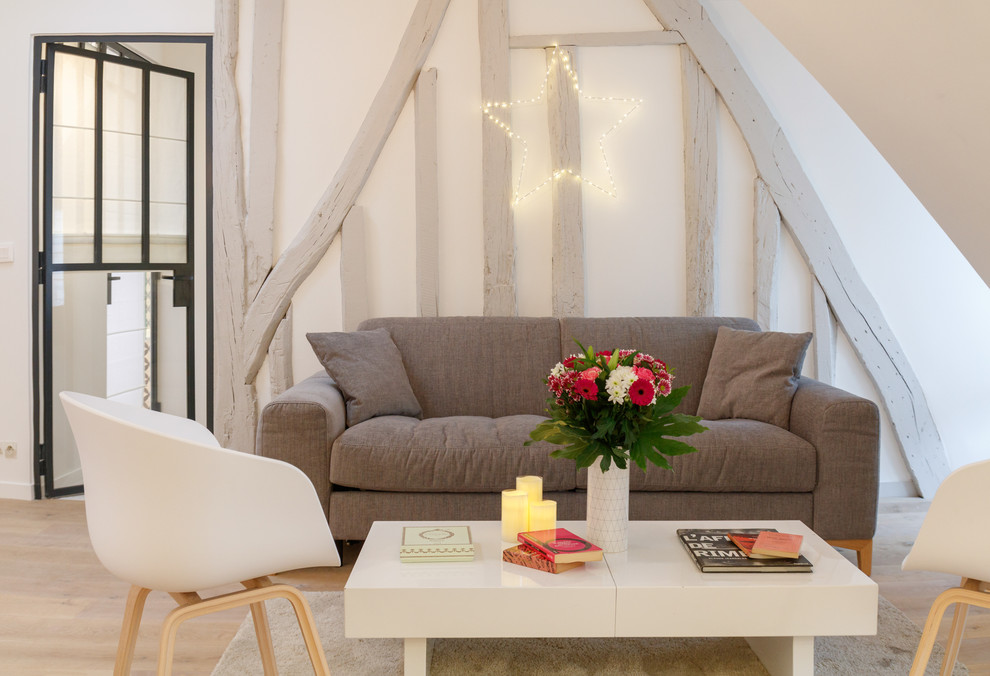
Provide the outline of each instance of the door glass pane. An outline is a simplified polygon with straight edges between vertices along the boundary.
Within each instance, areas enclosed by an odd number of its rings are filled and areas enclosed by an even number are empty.
[[[142,73],[140,69],[107,62],[104,66],[103,81],[103,226],[102,253],[104,262],[141,262],[142,207]]]
[[[106,307],[106,398],[143,405],[150,395],[150,384],[145,362],[150,356],[150,338],[147,318],[149,301],[146,291],[146,272],[117,272],[110,275],[110,302]]]
[[[155,341],[154,339],[152,363],[153,397],[156,409],[178,416],[187,416],[187,387],[188,359],[186,335],[186,308],[173,306],[173,291],[174,281],[162,277],[170,277],[173,273],[167,273],[156,280],[151,291],[154,300],[152,313]]]
[[[52,138],[52,260],[56,263],[84,263],[93,261],[95,134],[95,63],[92,59],[56,52],[53,65]]]
[[[91,129],[95,128],[95,59],[59,52],[54,52],[54,68],[55,78],[53,84],[58,96],[64,103],[60,104],[57,100],[53,112],[53,125]]]
[[[140,68],[109,62],[104,62],[104,78],[103,127],[105,131],[110,131],[140,135],[142,130],[142,72]]]
[[[53,390],[52,444],[54,488],[78,485],[82,480],[77,449],[57,393],[68,390],[105,397],[106,387],[106,360],[107,274],[102,272],[88,271],[84,272],[52,272],[51,334],[52,338],[51,367]]]
[[[186,79],[152,71],[150,85],[150,147],[149,151],[150,209],[150,254],[152,262],[186,263],[187,201],[187,137]]]
[[[187,416],[186,383],[187,360],[185,308],[173,308],[172,281],[159,278],[173,272],[117,271],[52,272],[52,347],[51,366],[54,394],[68,389],[148,408],[160,404],[161,410],[183,416]],[[53,399],[52,443],[55,489],[81,484],[78,453],[58,396]]]
[[[186,96],[187,82],[186,78],[153,71],[150,75],[150,132],[153,137],[168,138],[183,141],[187,139],[187,107]]]

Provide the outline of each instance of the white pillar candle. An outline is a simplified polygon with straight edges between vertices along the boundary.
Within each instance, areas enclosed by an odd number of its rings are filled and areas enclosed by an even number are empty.
[[[521,476],[516,478],[516,490],[525,490],[529,498],[529,504],[532,505],[542,500],[542,477],[538,476]]]
[[[531,504],[529,513],[530,519],[529,527],[531,531],[552,530],[556,528],[556,502],[552,500],[543,500]]]
[[[516,542],[517,534],[529,530],[528,523],[528,495],[524,490],[507,489],[502,491],[502,516],[501,520],[502,540],[508,542]]]

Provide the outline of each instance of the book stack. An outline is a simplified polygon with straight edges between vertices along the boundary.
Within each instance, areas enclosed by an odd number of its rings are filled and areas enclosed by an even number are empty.
[[[602,560],[604,553],[599,547],[563,528],[556,528],[548,530],[523,532],[518,534],[518,539],[521,544],[503,551],[503,561],[556,574],[580,566],[589,561]]]
[[[774,529],[677,529],[677,535],[699,569],[704,573],[721,572],[812,572],[812,563],[799,552],[803,537],[799,535],[779,533]]]
[[[475,554],[475,547],[471,537],[470,526],[446,526],[404,527],[402,542],[400,549],[400,562],[442,562],[473,561]]]

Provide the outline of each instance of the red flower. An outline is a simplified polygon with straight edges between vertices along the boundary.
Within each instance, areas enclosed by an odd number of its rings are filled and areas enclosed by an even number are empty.
[[[589,400],[594,400],[597,398],[599,390],[596,382],[592,379],[578,378],[573,385],[573,391],[582,397]]]
[[[634,367],[634,371],[639,379],[646,380],[652,383],[655,378],[655,374],[651,369],[642,367]]]
[[[657,384],[657,391],[663,396],[667,396],[671,393],[672,389],[670,378],[664,378],[658,379]]]
[[[588,380],[595,380],[601,372],[601,368],[597,367],[590,367],[582,372],[578,378]]]
[[[613,352],[609,351],[600,351],[596,353],[596,357],[603,357],[606,361],[610,359]]]
[[[573,369],[575,360],[577,355],[572,355],[563,360],[562,365],[569,369]]]
[[[640,378],[631,385],[629,391],[629,396],[632,403],[641,406],[647,406],[651,404],[655,395],[655,391],[652,383],[648,380]]]

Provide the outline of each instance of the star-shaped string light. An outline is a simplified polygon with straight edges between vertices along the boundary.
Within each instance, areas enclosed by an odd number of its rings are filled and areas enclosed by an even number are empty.
[[[486,102],[482,107],[483,112],[491,122],[501,128],[511,140],[518,141],[522,148],[522,156],[518,178],[514,187],[512,204],[517,205],[549,184],[565,175],[569,175],[613,198],[618,196],[613,174],[609,165],[605,145],[606,138],[622,125],[629,116],[643,103],[643,99],[634,98],[589,96],[581,89],[576,71],[571,66],[569,57],[555,46],[551,59],[537,95],[528,99],[519,99],[507,102]],[[587,101],[631,104],[628,110],[613,122],[606,131],[599,136],[598,144],[608,179],[608,187],[603,186],[567,168],[552,168],[552,172],[542,182],[522,193],[521,188],[528,155],[528,145],[526,139],[518,133],[501,117],[515,106],[537,104],[544,101],[548,82],[552,70],[556,65],[559,58],[580,98]]]

